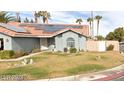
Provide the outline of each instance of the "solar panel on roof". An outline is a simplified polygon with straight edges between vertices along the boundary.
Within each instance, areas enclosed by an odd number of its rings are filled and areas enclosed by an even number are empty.
[[[77,28],[83,28],[83,26],[77,25],[60,25],[56,24],[58,25],[54,24],[38,24],[34,23],[36,24],[24,24],[25,26],[28,25],[30,27],[31,26],[35,28],[37,30],[43,30],[47,32],[53,32],[58,31],[64,29],[68,27]]]
[[[35,26],[35,29],[38,30],[43,29],[48,32],[51,32],[60,30],[64,29],[68,27],[78,28],[80,27],[74,26],[76,27],[71,26],[59,25],[51,25],[53,26],[49,25],[43,25],[41,26]]]
[[[44,31],[49,31],[47,32],[52,31],[56,31],[64,29],[68,27],[77,28],[81,28],[78,26],[70,26],[62,25],[58,25],[52,26],[52,27],[48,25],[49,26],[42,27],[46,30]]]
[[[0,26],[8,29],[11,30],[18,32],[25,32],[25,29],[23,28],[21,28],[10,25],[2,23],[0,23]]]

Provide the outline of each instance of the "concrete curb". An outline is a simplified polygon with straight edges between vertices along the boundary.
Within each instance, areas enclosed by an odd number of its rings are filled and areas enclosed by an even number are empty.
[[[106,81],[104,80],[108,81],[106,80],[111,80],[115,78],[117,78],[121,76],[124,76],[124,64],[121,65],[110,69],[108,69],[103,71],[95,72],[91,74],[83,74],[70,76],[57,78],[45,79],[37,80],[40,81]]]
[[[94,81],[108,81],[119,78],[120,77],[124,76],[124,72],[120,72],[120,73],[115,74],[105,77],[93,80]]]

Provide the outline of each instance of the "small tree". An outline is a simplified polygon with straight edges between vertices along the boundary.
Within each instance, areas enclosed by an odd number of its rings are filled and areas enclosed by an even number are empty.
[[[26,17],[24,21],[25,23],[29,23],[29,19]]]
[[[21,17],[19,16],[18,22],[21,22]]]
[[[120,43],[124,38],[124,31],[123,27],[118,27],[120,28],[117,28],[113,31],[115,32],[110,32],[106,37],[107,40],[118,40]]]
[[[105,40],[105,38],[101,35],[97,36],[96,35],[97,40]]]
[[[70,53],[76,53],[77,51],[77,49],[75,48],[70,48]]]
[[[110,45],[105,49],[108,51],[112,51],[114,49],[114,45],[110,44],[112,45]]]
[[[114,32],[110,32],[106,37],[107,40],[115,40]]]
[[[31,19],[30,23],[34,23],[33,19]]]

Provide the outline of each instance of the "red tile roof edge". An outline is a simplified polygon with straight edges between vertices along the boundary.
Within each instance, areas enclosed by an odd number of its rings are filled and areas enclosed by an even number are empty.
[[[16,32],[17,33],[10,35],[12,34],[4,33],[3,31],[4,34],[11,36],[22,36],[23,37],[28,35],[29,37],[29,35],[32,36],[37,36],[35,37],[39,36],[37,37],[42,36],[40,37],[44,36],[48,37],[46,36],[50,37],[55,36],[59,34],[67,31],[68,30],[72,30],[72,31],[82,35],[88,37],[88,35],[85,35],[79,31],[78,32],[79,28],[76,32],[76,29],[71,27],[67,27],[67,28],[62,29],[58,31],[51,33],[45,33],[35,34],[31,33],[33,34],[24,33],[20,32],[22,33]],[[59,25],[78,25],[80,24],[56,24]],[[6,29],[7,29],[7,30],[15,32],[16,31],[14,31],[10,29],[8,29],[4,27],[1,27]],[[33,23],[24,23],[25,24],[31,24]],[[82,26],[89,26],[87,25],[80,25]],[[56,25],[54,24],[47,24],[50,25]],[[33,24],[37,24],[38,23],[34,23]],[[16,25],[16,27],[20,27],[18,26]],[[12,26],[14,26],[13,24]],[[26,28],[25,30],[27,30]],[[16,22],[16,24],[17,24],[17,23]],[[29,28],[30,28],[30,27],[29,26]],[[80,28],[80,30],[81,30],[81,29]],[[29,30],[29,32],[30,32],[30,31]],[[34,30],[34,32],[35,32],[35,31]],[[83,32],[83,31],[82,30],[82,32]],[[22,23],[22,24],[23,24],[23,23]],[[2,33],[2,32],[1,32],[1,33]]]
[[[90,25],[78,24],[70,24],[58,23],[47,23],[49,24],[41,23],[20,23],[20,25],[23,24],[28,24],[26,25],[31,24],[39,24],[52,25],[69,25],[82,26],[88,26]]]

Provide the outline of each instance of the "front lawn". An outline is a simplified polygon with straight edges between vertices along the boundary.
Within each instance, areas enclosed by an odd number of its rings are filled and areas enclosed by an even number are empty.
[[[8,62],[1,62],[0,65],[0,75],[24,75],[26,76],[26,80],[31,80],[42,79],[49,78],[60,77],[72,75],[88,73],[92,73],[93,72],[102,70],[114,67],[120,65],[124,63],[124,57],[120,54],[116,52],[106,52],[102,53],[94,52],[84,52],[75,54],[71,53],[73,54],[54,53],[49,52],[45,52],[30,58],[34,60],[34,62],[33,64],[29,64],[25,66],[19,67],[14,67],[15,64],[22,64],[19,62],[14,62],[16,63]]]

